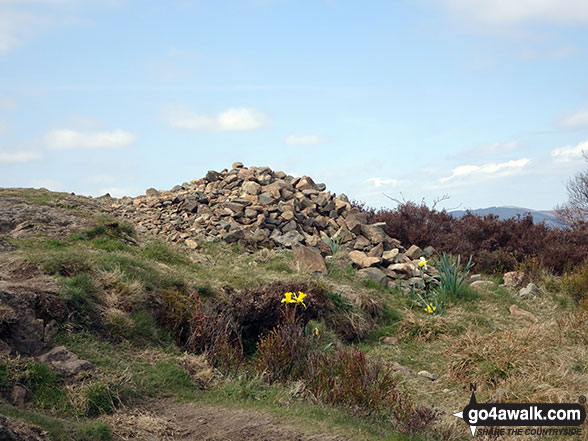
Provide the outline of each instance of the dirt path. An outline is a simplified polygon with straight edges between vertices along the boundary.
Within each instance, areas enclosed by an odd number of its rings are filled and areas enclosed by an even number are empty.
[[[309,433],[296,429],[276,418],[257,411],[234,409],[212,406],[201,406],[189,404],[176,403],[168,400],[159,402],[145,410],[129,409],[128,413],[120,413],[109,418],[108,422],[113,426],[115,434],[119,440],[170,441],[282,441],[351,441],[351,438],[321,433]]]

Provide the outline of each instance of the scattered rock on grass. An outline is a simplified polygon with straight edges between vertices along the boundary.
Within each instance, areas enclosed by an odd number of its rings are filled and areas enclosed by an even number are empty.
[[[539,290],[537,286],[533,283],[529,283],[526,288],[521,288],[519,292],[519,296],[522,298],[530,298],[535,296],[539,294]]]
[[[517,305],[515,304],[514,304],[510,306],[509,310],[512,316],[518,318],[520,318],[532,321],[532,322],[536,323],[538,322],[538,318],[532,313],[528,311],[524,310]]]
[[[434,374],[429,372],[425,370],[422,370],[417,373],[417,375],[418,375],[433,381],[437,380],[440,377],[436,374]]]
[[[40,356],[38,360],[49,364],[52,368],[69,376],[72,376],[84,370],[89,370],[93,369],[93,365],[89,361],[81,359],[74,353],[68,350],[63,346],[59,346]]]
[[[492,281],[478,280],[473,282],[472,282],[470,286],[474,288],[483,290],[488,289],[494,286],[494,284]]]
[[[523,282],[525,275],[523,272],[519,271],[511,271],[513,272],[508,272],[503,275],[504,282],[504,286],[506,287],[510,287],[515,288],[521,285]]]

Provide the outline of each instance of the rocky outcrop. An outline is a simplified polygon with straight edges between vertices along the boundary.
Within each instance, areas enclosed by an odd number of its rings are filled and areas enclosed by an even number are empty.
[[[364,278],[386,284],[419,277],[418,259],[435,251],[430,247],[424,250],[414,245],[407,250],[395,239],[386,234],[384,223],[368,224],[366,214],[351,204],[346,196],[326,192],[326,186],[315,182],[308,176],[294,177],[267,167],[246,167],[236,162],[230,170],[210,171],[203,178],[179,185],[168,191],[149,189],[143,197],[114,199],[107,209],[114,215],[131,219],[141,231],[161,236],[171,242],[184,243],[191,248],[197,248],[198,241],[221,240],[251,248],[263,246],[297,249],[295,260],[311,270],[323,273],[327,270],[304,247],[316,248],[321,246],[325,255],[327,247],[322,243],[325,237],[347,251],[354,265],[361,270]],[[312,259],[314,263],[306,265]]]

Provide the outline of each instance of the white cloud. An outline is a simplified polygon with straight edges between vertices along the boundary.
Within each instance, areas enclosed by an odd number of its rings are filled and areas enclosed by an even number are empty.
[[[118,148],[130,145],[134,142],[135,136],[130,132],[119,129],[108,131],[102,131],[86,132],[68,129],[56,129],[48,132],[45,137],[49,148],[56,150],[67,150],[79,148]]]
[[[286,138],[285,143],[287,145],[313,145],[322,144],[326,142],[324,138],[314,135],[303,135],[299,136],[291,135]]]
[[[477,180],[480,180],[497,177],[502,177],[517,173],[529,163],[529,159],[525,158],[522,158],[517,160],[512,160],[500,163],[489,163],[481,165],[462,165],[453,169],[451,175],[440,179],[439,183],[446,183],[468,178],[473,177]]]
[[[571,129],[581,129],[588,128],[588,109],[583,109],[569,115],[560,121],[560,126],[564,128]]]
[[[268,127],[271,123],[269,119],[264,113],[252,108],[231,108],[215,115],[203,115],[191,112],[176,110],[169,111],[167,117],[168,122],[172,127],[191,130],[235,131],[248,131]]]
[[[588,154],[588,140],[579,143],[575,146],[566,146],[557,148],[551,151],[551,155],[554,161],[562,163],[564,162],[568,162],[582,158],[583,158],[583,153],[585,150]]]
[[[41,153],[34,151],[0,151],[0,165],[5,164],[25,163],[35,161],[42,159]]]
[[[500,23],[547,22],[553,22],[560,23],[569,22],[573,23],[588,22],[588,3],[584,0],[440,0],[456,13],[463,14],[478,21]]]
[[[371,178],[367,179],[367,182],[372,183],[376,188],[386,186],[391,186],[395,187],[399,185],[402,182],[396,179],[374,177],[376,178]]]

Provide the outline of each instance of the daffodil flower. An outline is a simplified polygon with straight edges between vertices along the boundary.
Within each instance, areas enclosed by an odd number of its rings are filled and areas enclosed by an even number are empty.
[[[426,306],[427,307],[423,309],[430,314],[431,314],[435,313],[436,309],[436,307],[435,306],[431,304],[427,304]]]
[[[298,304],[299,303],[303,305],[306,309],[306,306],[303,300],[307,295],[304,293],[300,291],[299,290],[297,297],[296,295],[294,296],[295,302],[296,303]]]
[[[418,266],[422,268],[423,268],[424,266],[425,270],[428,263],[428,261],[423,257],[421,257],[418,263]]]
[[[297,300],[295,294],[291,292],[288,292],[284,294],[284,298],[281,301],[281,303],[287,303],[285,304],[293,303],[297,303]],[[294,300],[293,298],[294,296]]]
[[[314,329],[314,333],[317,337],[319,335],[319,331],[317,327],[315,327]]]

